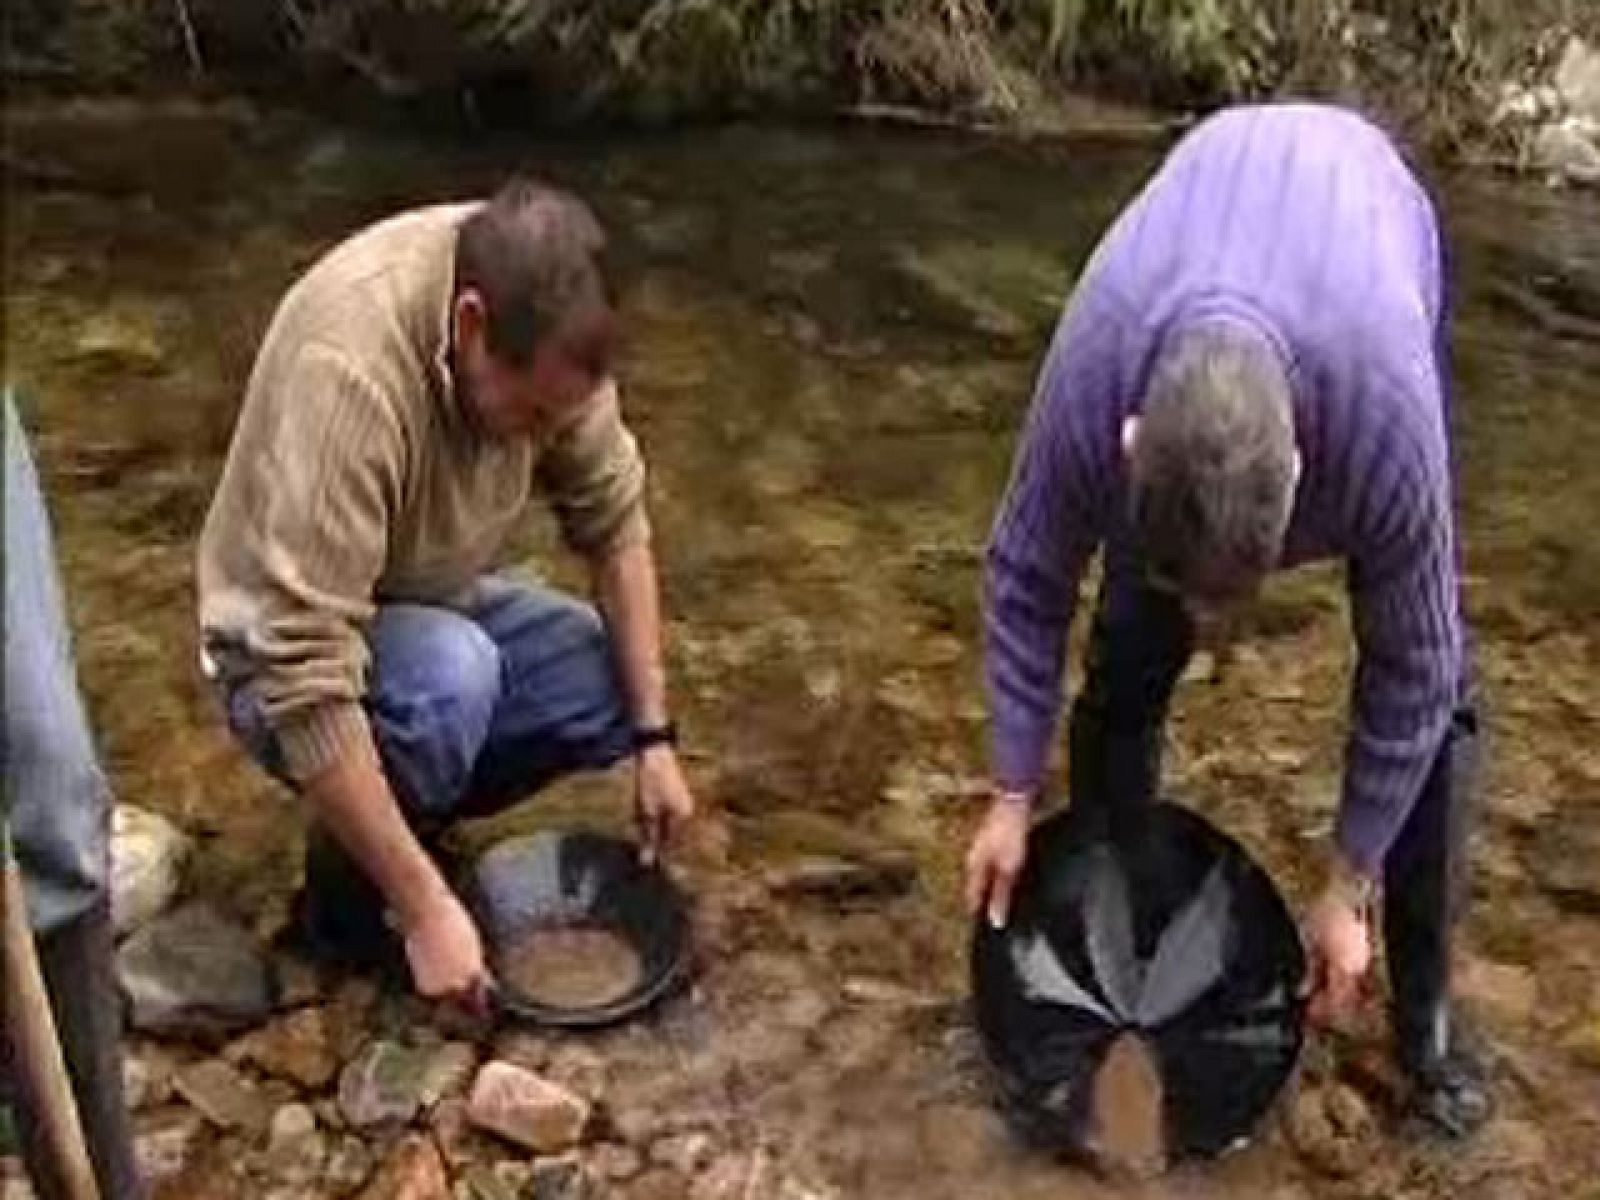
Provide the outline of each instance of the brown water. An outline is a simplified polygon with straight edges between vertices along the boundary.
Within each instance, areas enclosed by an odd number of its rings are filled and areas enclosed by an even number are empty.
[[[642,962],[636,949],[623,937],[600,927],[533,930],[508,946],[500,958],[500,981],[519,997],[554,1009],[592,1009],[612,1003],[633,992],[643,977]]]
[[[789,1173],[823,1196],[1099,1196],[1102,1186],[1014,1143],[995,1122],[962,1015],[966,929],[955,881],[983,769],[976,607],[982,546],[1040,354],[1075,269],[1154,160],[1155,149],[1067,142],[1029,146],[885,133],[736,128],[647,137],[454,141],[357,132],[248,111],[197,113],[82,108],[14,117],[14,157],[52,165],[53,184],[14,183],[6,207],[6,373],[23,388],[55,515],[88,699],[119,796],[169,815],[203,839],[190,884],[267,929],[282,917],[300,837],[291,802],[240,760],[193,665],[191,555],[257,339],[282,290],[322,249],[357,225],[408,205],[481,193],[512,168],[545,172],[587,193],[614,232],[627,277],[625,401],[647,451],[670,625],[674,701],[704,819],[676,854],[699,899],[704,980],[685,1010],[587,1044],[607,1058],[617,1105],[700,1115],[767,1180]],[[1252,1200],[1582,1197],[1600,1174],[1600,927],[1539,888],[1540,828],[1600,824],[1600,543],[1592,529],[1600,504],[1600,348],[1584,326],[1553,319],[1600,296],[1600,221],[1594,198],[1463,176],[1443,181],[1462,273],[1457,362],[1468,587],[1491,738],[1467,951],[1533,978],[1533,1011],[1482,997],[1485,1031],[1500,1049],[1501,1118],[1476,1147],[1442,1156],[1375,1134],[1356,1179],[1322,1176],[1268,1124],[1255,1147],[1211,1169],[1179,1172],[1146,1194]],[[1332,820],[1349,669],[1347,613],[1331,569],[1277,579],[1214,679],[1195,674],[1177,696],[1168,765],[1173,786],[1246,843],[1299,900]],[[825,900],[769,893],[765,866],[801,855],[860,859],[863,838],[917,862],[918,884],[843,912]],[[1305,1072],[1350,1083],[1390,1127],[1395,1095],[1377,1006],[1346,1036],[1313,1044]],[[497,826],[626,821],[627,779],[559,788]],[[521,548],[573,587],[582,579],[538,521]]]

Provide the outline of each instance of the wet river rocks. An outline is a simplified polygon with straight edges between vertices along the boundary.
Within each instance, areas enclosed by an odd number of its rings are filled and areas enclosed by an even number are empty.
[[[1475,1145],[1441,1152],[1403,1139],[1379,996],[1351,1029],[1313,1040],[1294,1086],[1251,1146],[1217,1163],[1124,1187],[1025,1149],[998,1119],[964,1009],[965,942],[958,872],[985,760],[977,603],[983,543],[1053,314],[1098,234],[1151,166],[1155,148],[1070,142],[1002,146],[947,137],[735,127],[644,137],[431,141],[403,132],[332,130],[268,111],[102,104],[7,114],[18,154],[117,182],[118,193],[22,183],[7,196],[6,350],[49,491],[89,705],[118,797],[182,831],[128,860],[153,864],[121,954],[141,975],[128,1054],[142,1150],[164,1200],[631,1197],[743,1200],[1138,1197],[1154,1200],[1586,1200],[1600,1171],[1600,963],[1593,843],[1600,828],[1600,566],[1596,316],[1600,309],[1600,231],[1590,199],[1460,174],[1437,180],[1460,267],[1455,346],[1468,610],[1474,621],[1489,748],[1463,979],[1494,1056],[1500,1116]],[[611,227],[627,272],[625,400],[649,459],[685,761],[704,815],[672,856],[696,907],[696,983],[635,1026],[583,1036],[448,1022],[397,995],[268,954],[296,883],[301,838],[292,803],[233,748],[193,664],[192,553],[257,338],[282,290],[317,251],[356,225],[410,203],[479,193],[520,165],[588,194]],[[1332,818],[1351,662],[1339,575],[1323,569],[1275,580],[1238,637],[1180,686],[1171,727],[1168,785],[1246,843],[1295,901],[1306,898]],[[564,783],[509,814],[461,831],[468,846],[546,825],[627,828],[627,778]],[[537,522],[514,550],[566,587],[583,583]],[[164,920],[227,948],[223,973],[160,944]],[[488,1070],[527,1122],[474,1123],[473,1093]],[[537,1149],[504,1135],[538,1125]]]

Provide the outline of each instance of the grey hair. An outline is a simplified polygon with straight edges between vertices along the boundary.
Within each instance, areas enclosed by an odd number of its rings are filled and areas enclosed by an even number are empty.
[[[1297,463],[1290,382],[1279,356],[1262,335],[1218,324],[1182,333],[1159,353],[1152,372],[1130,462],[1135,529],[1148,572],[1174,587],[1205,597],[1223,596],[1252,585],[1276,563],[1293,500]]]

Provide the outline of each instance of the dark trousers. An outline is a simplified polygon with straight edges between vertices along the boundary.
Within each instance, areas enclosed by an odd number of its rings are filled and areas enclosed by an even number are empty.
[[[81,917],[36,938],[38,956],[101,1196],[109,1200],[139,1200],[147,1194],[137,1169],[130,1121],[124,1101],[121,1050],[121,1016],[112,973],[112,930],[108,912],[102,903]],[[16,1095],[14,1108],[26,1169],[40,1200],[53,1200],[66,1194],[63,1182],[56,1174],[30,1095]]]
[[[1113,825],[1137,821],[1138,809],[1158,796],[1164,725],[1172,692],[1194,648],[1195,627],[1177,598],[1119,573],[1103,587],[1091,634],[1085,684],[1073,707],[1070,724],[1070,788],[1072,805],[1081,811],[1099,812]],[[1474,808],[1478,721],[1472,696],[1465,689],[1425,783],[1385,862],[1383,919],[1386,953],[1393,985],[1396,1030],[1403,1053],[1427,1055],[1434,1041],[1449,1034],[1435,1025],[1448,1011],[1451,930],[1465,899],[1468,866],[1467,843]]]

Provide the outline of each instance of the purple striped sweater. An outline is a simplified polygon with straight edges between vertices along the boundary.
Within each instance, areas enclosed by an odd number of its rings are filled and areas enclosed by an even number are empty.
[[[1285,104],[1232,109],[1208,119],[1186,136],[1105,237],[1082,275],[1049,349],[988,549],[985,595],[986,655],[994,771],[1002,786],[1032,792],[1040,785],[1061,707],[1065,646],[1083,569],[1102,542],[1114,564],[1126,548],[1126,498],[1120,431],[1124,418],[1138,413],[1153,358],[1166,337],[1204,322],[1237,322],[1269,340],[1289,369],[1303,470],[1281,566],[1338,556],[1347,560],[1358,653],[1337,838],[1348,859],[1365,871],[1377,870],[1424,782],[1450,717],[1464,667],[1445,397],[1435,352],[1442,302],[1437,228],[1429,199],[1383,133],[1352,113],[1322,106]]]

